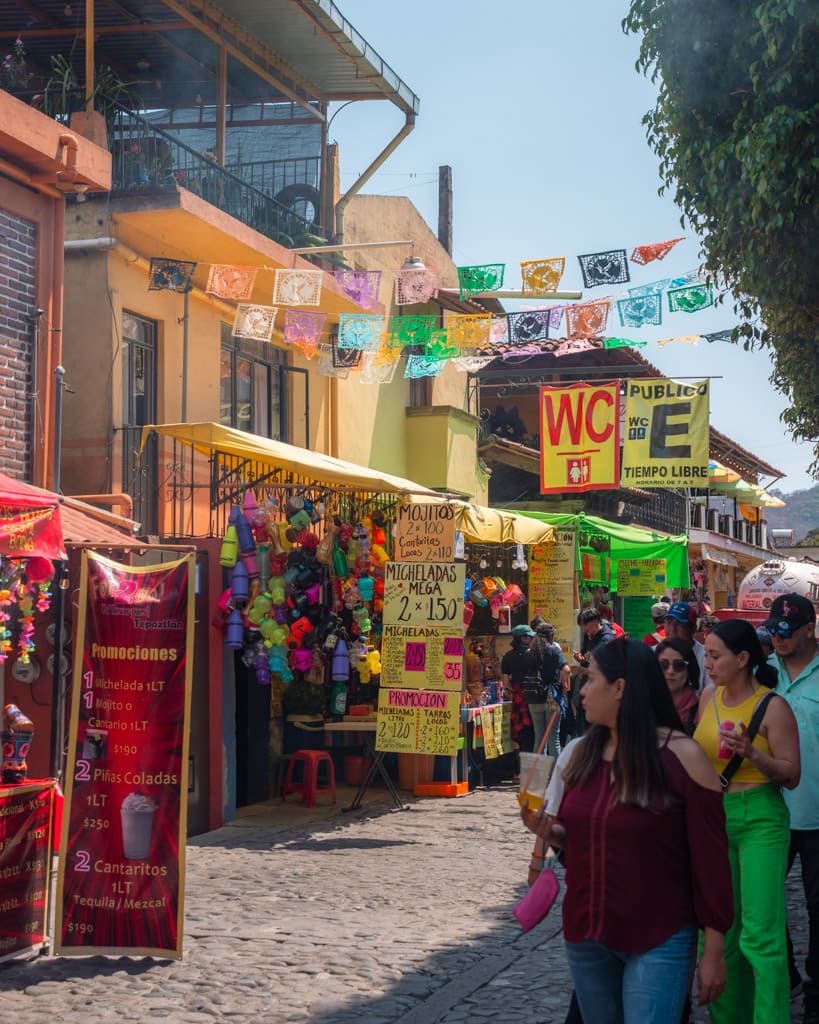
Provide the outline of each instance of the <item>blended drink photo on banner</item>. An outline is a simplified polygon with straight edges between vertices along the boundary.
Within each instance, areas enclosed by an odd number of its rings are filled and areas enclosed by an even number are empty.
[[[156,566],[128,567],[86,552],[83,556],[66,781],[66,802],[61,839],[57,895],[56,952],[63,954],[121,953],[181,957],[182,941],[189,729],[194,613],[194,555]]]

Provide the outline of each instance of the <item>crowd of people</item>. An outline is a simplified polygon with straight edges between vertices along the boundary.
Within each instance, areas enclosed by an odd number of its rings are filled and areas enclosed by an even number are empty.
[[[565,864],[564,940],[575,989],[566,1024],[676,1024],[690,1020],[689,991],[696,975],[696,994],[716,1024],[791,1024],[791,998],[803,990],[803,1024],[819,1024],[819,651],[814,604],[799,594],[787,594],[773,601],[768,619],[759,630],[740,618],[721,620],[684,601],[660,601],[651,608],[653,630],[640,640],[626,636],[599,606],[582,610],[578,621],[584,638],[571,667],[554,652],[554,628],[541,620],[516,628],[512,651],[502,662],[503,679],[520,714],[532,722],[525,749],[538,749],[546,718],[560,722],[545,748],[558,757],[542,809],[521,809],[522,822],[537,836],[529,878],[533,883],[550,845]],[[784,879],[798,856],[810,926],[803,978],[787,929]]]

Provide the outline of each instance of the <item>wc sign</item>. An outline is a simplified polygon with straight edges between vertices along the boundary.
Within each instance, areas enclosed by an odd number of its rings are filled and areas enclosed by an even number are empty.
[[[592,385],[583,383],[564,387],[542,387],[540,391],[541,493],[577,492],[616,488],[619,484],[619,384],[613,383]]]

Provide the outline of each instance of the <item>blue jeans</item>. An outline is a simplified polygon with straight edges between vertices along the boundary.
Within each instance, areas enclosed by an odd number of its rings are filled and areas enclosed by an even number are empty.
[[[539,750],[541,741],[551,716],[552,712],[548,711],[546,703],[529,703],[528,709],[534,728],[534,751]],[[560,752],[559,731],[561,719],[559,713],[547,740],[545,752],[556,758]]]
[[[696,951],[697,926],[690,925],[672,936],[661,945],[641,954],[622,954],[609,949],[598,942],[566,943],[567,956],[583,1019],[591,1024],[679,1024],[686,997],[690,986]]]

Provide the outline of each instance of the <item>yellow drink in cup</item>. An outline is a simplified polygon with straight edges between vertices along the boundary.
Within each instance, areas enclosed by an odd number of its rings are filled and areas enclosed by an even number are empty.
[[[521,752],[519,756],[520,760],[520,788],[518,800],[521,807],[526,801],[530,810],[539,811],[543,806],[546,791],[554,765],[555,759],[552,755]]]

